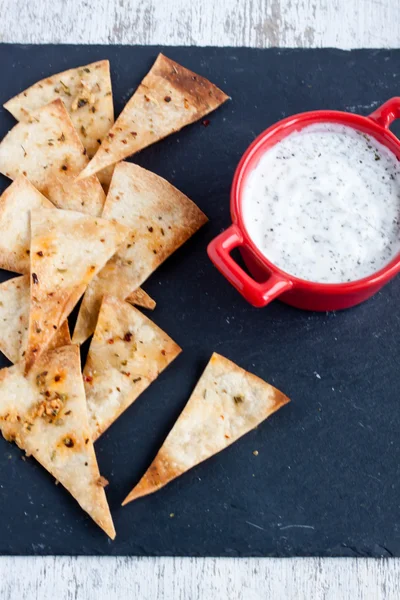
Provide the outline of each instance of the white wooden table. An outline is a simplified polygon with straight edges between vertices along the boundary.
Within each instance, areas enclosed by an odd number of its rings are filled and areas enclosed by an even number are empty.
[[[398,0],[0,0],[0,41],[27,43],[100,43],[194,45],[272,46],[305,47],[334,46],[347,49],[354,47],[397,47],[400,42],[400,6]],[[400,560],[335,559],[246,559],[56,558],[0,558],[0,600],[90,600],[122,600],[133,598],[140,600],[242,600],[301,600],[340,600],[345,599],[398,600],[400,596]]]

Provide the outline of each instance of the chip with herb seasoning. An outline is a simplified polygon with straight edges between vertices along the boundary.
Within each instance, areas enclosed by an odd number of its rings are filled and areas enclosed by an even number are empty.
[[[28,341],[25,358],[27,371],[48,346],[56,332],[69,315],[90,282],[124,240],[128,232],[128,228],[114,221],[94,217],[73,211],[43,208],[31,211],[31,245],[30,249],[31,265],[30,308]]]
[[[70,492],[80,505],[103,530],[114,540],[115,531],[98,467],[90,432],[85,394],[81,373],[79,348],[71,345],[56,349],[44,354],[27,376],[24,375],[24,364],[20,363],[0,371],[0,429],[4,437],[9,441],[14,441],[27,455],[31,455]]]
[[[4,191],[0,198],[0,268],[23,274],[30,272],[30,210],[41,207],[54,208],[54,205],[33,186],[25,176],[21,175]]]
[[[11,362],[16,363],[24,358],[27,344],[30,306],[30,279],[29,275],[23,275],[8,280],[0,284],[0,349]],[[67,321],[66,320],[56,332],[48,348],[51,349],[70,344],[71,340]]]
[[[258,377],[246,371],[221,355],[214,353],[203,374],[197,384],[188,402],[146,473],[125,500],[124,505],[136,499],[154,492],[161,488],[196,465],[223,450],[254,428],[290,400],[278,390]]]
[[[93,440],[98,438],[138,397],[181,352],[181,348],[164,332],[138,310],[126,302],[110,296],[104,296],[95,332],[89,350],[83,373],[89,415],[89,419]]]
[[[32,112],[59,98],[62,100],[70,116],[74,126],[88,155],[89,159],[93,157],[114,122],[114,111],[112,89],[110,74],[110,65],[108,59],[65,71],[46,78],[34,84],[5,103],[4,107],[19,121],[27,121]],[[111,179],[112,168],[97,174],[101,183],[108,185]]]
[[[101,145],[95,156],[81,174],[80,179],[91,176],[103,169],[120,161],[167,136],[200,119],[217,108],[227,100],[228,96],[209,81],[182,66],[161,54],[159,54],[153,66],[123,110]]]
[[[20,175],[26,176],[33,185],[59,208],[75,210],[96,216],[101,214],[105,198],[104,190],[96,176],[77,182],[76,177],[87,164],[89,159],[62,101],[58,99],[47,105],[30,113],[28,120],[19,122],[4,138],[0,144],[0,172],[14,181]]]
[[[88,288],[83,299],[73,337],[74,343],[83,343],[94,331],[103,294],[113,295],[123,300],[155,271],[157,267],[207,222],[207,217],[190,199],[164,179],[132,163],[122,162],[116,166],[102,216],[124,224],[131,229],[122,246]]]

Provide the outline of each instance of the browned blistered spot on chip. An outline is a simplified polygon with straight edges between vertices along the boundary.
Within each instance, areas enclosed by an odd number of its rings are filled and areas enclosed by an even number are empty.
[[[63,438],[63,444],[68,448],[72,448],[75,446],[75,442],[72,436],[67,436]]]

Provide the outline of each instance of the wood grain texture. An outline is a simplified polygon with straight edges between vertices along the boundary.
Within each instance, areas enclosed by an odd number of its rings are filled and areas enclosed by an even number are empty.
[[[142,600],[250,600],[302,600],[399,600],[399,570],[397,561],[358,559],[187,559],[161,558],[157,559],[101,558],[50,558],[2,558],[0,573],[0,599],[5,600],[92,600],[129,600],[135,598]]]
[[[0,42],[38,43],[98,43],[242,46],[267,47],[271,46],[302,47],[392,47],[398,45],[400,37],[400,20],[398,16],[398,0],[205,0],[193,2],[186,0],[99,0],[95,2],[87,0],[0,0]]]
[[[400,20],[398,16],[398,0],[205,0],[198,2],[183,0],[95,0],[0,0],[0,41],[26,43],[91,43],[220,45],[268,47],[273,46],[306,47],[334,46],[343,48],[362,47],[397,47],[400,39]],[[315,600],[394,600],[399,598],[400,578],[400,560],[336,559],[226,559],[32,558],[4,558],[0,559],[0,600],[41,600],[66,599],[124,600],[135,597],[145,600],[208,600],[212,598],[236,600],[259,600],[267,598],[291,600],[304,598]]]

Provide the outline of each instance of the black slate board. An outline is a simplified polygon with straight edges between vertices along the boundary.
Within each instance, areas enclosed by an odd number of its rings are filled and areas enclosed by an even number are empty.
[[[167,48],[164,53],[221,86],[234,99],[210,117],[209,128],[198,123],[141,153],[134,160],[170,180],[197,202],[210,218],[210,223],[160,268],[144,287],[159,302],[152,318],[183,347],[183,353],[96,445],[102,473],[111,481],[108,494],[119,537],[112,544],[66,493],[31,459],[22,462],[20,450],[0,439],[0,554],[255,556],[400,556],[399,495],[400,491],[399,372],[400,319],[399,314],[400,277],[364,305],[344,312],[324,314],[302,312],[275,302],[265,310],[250,308],[214,268],[206,256],[206,244],[230,222],[228,201],[231,178],[242,152],[260,131],[283,117],[301,111],[322,108],[344,109],[366,114],[399,91],[400,51],[278,50]],[[222,454],[197,467],[160,492],[121,509],[120,503],[147,467],[190,394],[214,349],[279,387],[292,398],[292,403]],[[111,60],[117,114],[152,64],[159,47],[36,46],[0,45],[1,82],[0,103],[47,74],[106,57]],[[0,137],[5,134],[15,121],[0,109]],[[8,182],[1,178],[2,190]]]

